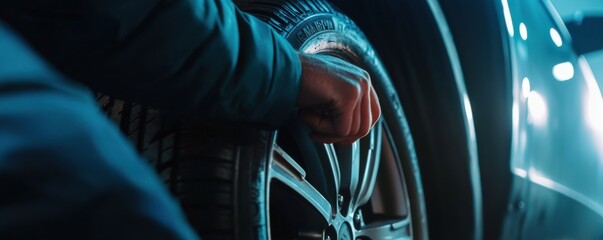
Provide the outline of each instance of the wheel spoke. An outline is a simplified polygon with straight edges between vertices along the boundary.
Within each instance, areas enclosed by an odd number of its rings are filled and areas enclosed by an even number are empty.
[[[399,240],[412,239],[410,232],[410,223],[408,218],[396,220],[380,222],[368,225],[361,229],[357,231],[356,236],[363,239],[380,240]]]
[[[340,182],[341,176],[337,155],[332,144],[327,144],[317,143],[313,141],[308,137],[310,133],[309,129],[300,122],[291,122],[287,130],[290,135],[295,136],[294,139],[296,146],[300,151],[300,159],[294,159],[297,160],[302,160],[307,171],[307,177],[312,183],[315,188],[325,196],[332,206],[336,206],[337,202],[337,196],[341,184]]]
[[[336,193],[340,190],[341,184],[341,175],[338,157],[334,147],[332,144],[324,144],[326,155],[327,153],[328,165],[329,163],[328,169],[331,169],[333,178],[333,182],[335,186],[335,193]]]
[[[345,193],[342,191],[348,191],[349,196],[354,197],[357,188],[359,176],[359,166],[360,156],[359,143],[358,141],[348,146],[339,146],[336,148],[337,156],[339,160],[341,179],[340,193]],[[350,198],[352,204],[354,200]],[[349,207],[354,207],[350,204]]]
[[[354,206],[360,206],[368,202],[372,194],[375,184],[380,162],[382,133],[381,123],[379,123],[373,130],[369,138],[365,140],[361,145],[363,149],[362,152],[366,152],[366,156],[360,159],[360,166],[359,185],[353,198],[355,201]]]
[[[307,181],[305,179],[306,174],[302,167],[293,160],[288,154],[275,144],[272,164],[270,173],[272,177],[280,181],[297,193],[313,207],[324,218],[327,223],[331,221],[332,207],[331,205],[322,194]]]

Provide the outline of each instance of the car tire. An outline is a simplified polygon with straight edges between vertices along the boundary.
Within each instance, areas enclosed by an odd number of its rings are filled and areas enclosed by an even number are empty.
[[[357,1],[339,0],[330,0],[358,24],[372,43],[388,70],[405,109],[418,156],[425,194],[431,239],[482,239],[483,234],[482,187],[479,158],[475,130],[472,104],[476,104],[475,100],[468,90],[466,84],[461,61],[457,48],[457,36],[451,34],[451,28],[439,2],[446,6],[455,4],[436,0],[415,1],[410,0]],[[462,30],[482,34],[475,26],[461,25]],[[456,13],[466,19],[467,15],[464,10]]]
[[[137,104],[121,102],[103,95],[98,99],[106,112],[119,122],[122,129],[134,142],[137,147],[154,166],[180,201],[190,223],[203,239],[348,239],[382,239],[397,238],[428,239],[426,209],[419,167],[409,127],[395,89],[384,67],[365,36],[353,22],[325,0],[241,0],[235,2],[240,8],[266,22],[288,39],[295,48],[310,54],[328,54],[343,58],[365,69],[369,74],[382,106],[382,119],[369,135],[351,146],[338,146],[312,143],[308,137],[308,129],[293,117],[279,132],[248,127],[208,123],[200,124],[166,118],[159,112]]]

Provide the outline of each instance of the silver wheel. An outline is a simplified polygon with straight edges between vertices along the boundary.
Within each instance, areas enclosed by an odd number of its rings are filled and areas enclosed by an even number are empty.
[[[337,146],[330,144],[317,144],[312,142],[303,126],[295,123],[290,126],[275,139],[269,174],[269,190],[270,232],[273,239],[413,239],[412,220],[408,194],[399,155],[386,123],[381,121],[367,137],[349,146]]]

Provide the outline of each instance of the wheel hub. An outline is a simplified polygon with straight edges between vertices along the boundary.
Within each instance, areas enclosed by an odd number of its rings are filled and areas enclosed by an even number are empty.
[[[300,203],[301,209],[291,209],[288,213],[278,212],[279,220],[273,221],[275,239],[354,240],[358,238],[374,240],[383,239],[412,239],[410,228],[410,218],[385,202],[378,195],[374,199],[382,209],[378,213],[369,207],[366,213],[362,207],[372,199],[373,188],[392,185],[377,185],[377,168],[380,164],[381,140],[385,137],[381,134],[382,126],[377,126],[368,137],[349,146],[336,146],[328,144],[317,145],[306,138],[295,138],[289,139],[284,135],[281,142],[287,149],[291,149],[294,155],[290,155],[276,143],[273,147],[274,153],[270,168],[270,178],[277,181],[273,188],[275,201],[284,204]],[[395,165],[396,157],[385,158],[395,171],[391,175],[378,181],[398,182],[402,179]],[[290,136],[307,136],[308,132],[301,132],[299,127],[292,125]],[[300,218],[288,219],[289,214],[297,214]],[[383,211],[395,215],[391,216],[379,215]],[[320,184],[315,186],[311,183],[326,183],[324,187]],[[389,188],[380,191],[395,192]],[[304,169],[315,169],[308,172]],[[323,182],[316,179],[328,180]],[[365,223],[366,218],[369,222]]]
[[[350,226],[347,222],[344,222],[339,229],[338,234],[339,232],[339,236],[338,240],[352,240],[353,238],[353,234],[352,230]]]

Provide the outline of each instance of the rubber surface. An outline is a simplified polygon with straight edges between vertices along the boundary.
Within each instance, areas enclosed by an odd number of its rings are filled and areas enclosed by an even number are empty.
[[[105,111],[120,124],[122,131],[128,135],[142,154],[155,166],[159,174],[163,177],[173,193],[179,198],[191,224],[204,239],[268,239],[267,171],[275,132],[243,126],[227,126],[213,123],[195,124],[174,120],[164,117],[159,112],[137,104],[121,102],[106,96],[99,96],[99,102]],[[425,210],[420,175],[408,126],[395,90],[378,58],[359,29],[346,17],[334,9],[328,2],[320,0],[264,0],[258,1],[243,0],[234,2],[243,10],[250,13],[268,23],[298,48],[309,43],[317,33],[334,32],[334,42],[340,46],[348,46],[360,61],[359,65],[366,68],[372,76],[378,76],[379,82],[373,83],[382,100],[383,116],[389,116],[396,143],[404,146],[397,150],[405,157],[403,166],[409,173],[405,177],[413,191],[411,203],[416,210],[412,215],[418,223],[414,230],[419,238],[427,236]]]

